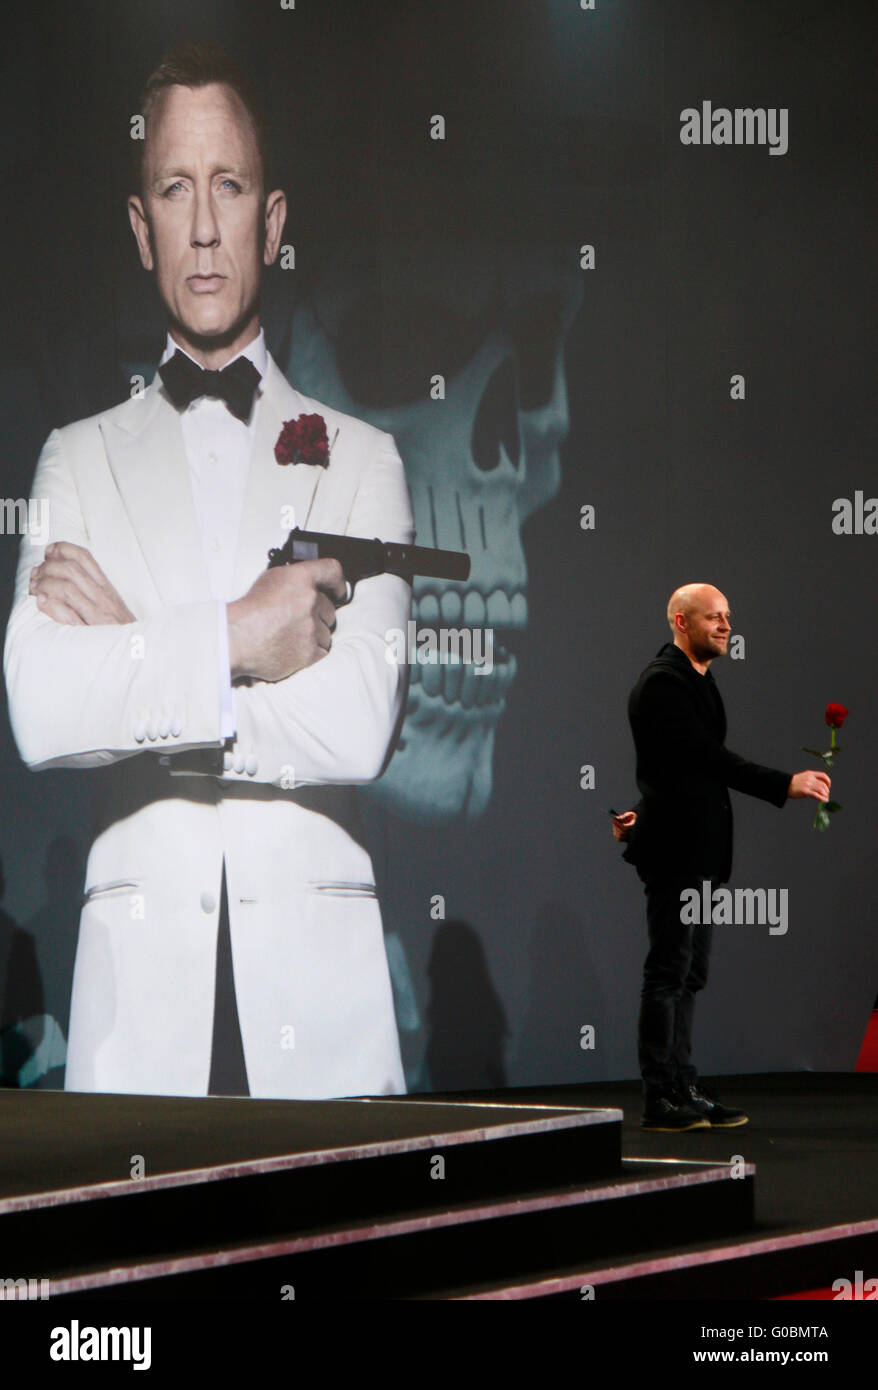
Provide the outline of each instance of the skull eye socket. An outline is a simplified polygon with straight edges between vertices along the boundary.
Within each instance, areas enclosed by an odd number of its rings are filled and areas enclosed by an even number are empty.
[[[429,393],[431,378],[440,372],[447,381],[461,371],[481,347],[497,315],[493,310],[474,316],[465,315],[426,295],[391,296],[370,292],[358,296],[343,312],[336,333],[328,333],[335,345],[337,366],[345,389],[357,404],[374,408],[391,408],[424,399]]]
[[[528,412],[545,407],[554,395],[557,354],[566,314],[566,300],[556,289],[546,291],[519,299],[508,307],[504,317],[506,331],[517,352],[519,372],[518,388],[521,411]]]
[[[492,374],[481,397],[473,422],[472,437],[472,457],[476,467],[483,471],[495,470],[501,463],[501,445],[517,470],[520,462],[521,444],[518,420],[518,385],[515,359],[508,354]]]

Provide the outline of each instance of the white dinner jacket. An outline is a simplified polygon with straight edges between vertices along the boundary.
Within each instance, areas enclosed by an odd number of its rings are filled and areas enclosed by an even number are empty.
[[[404,1084],[378,903],[353,787],[381,775],[405,694],[405,669],[388,659],[387,631],[406,628],[411,589],[394,575],[362,580],[349,604],[339,609],[330,655],[282,681],[235,684],[236,736],[224,753],[220,734],[218,619],[204,567],[178,413],[156,378],[142,396],[51,433],[38,460],[31,497],[49,505],[49,535],[23,537],[4,655],[11,724],[21,756],[30,769],[86,768],[95,785],[95,836],[89,853],[72,992],[66,1087],[75,1090],[204,1095],[209,1077],[221,873],[225,856],[232,951],[243,1046],[252,1096],[309,1098],[402,1092]],[[391,435],[298,394],[270,358],[257,413],[232,593],[246,593],[294,521],[306,528],[411,543],[414,523],[403,467]],[[137,619],[132,625],[71,626],[52,621],[28,592],[29,574],[51,540],[68,540],[88,548]],[[333,445],[328,467],[277,464],[273,449],[284,422],[305,412],[323,415]]]

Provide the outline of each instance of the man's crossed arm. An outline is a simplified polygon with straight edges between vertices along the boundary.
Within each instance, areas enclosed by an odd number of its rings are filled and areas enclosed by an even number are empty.
[[[336,560],[303,561],[294,567],[267,569],[241,598],[227,605],[232,679],[247,676],[267,681],[279,681],[324,657],[331,649],[331,634],[336,625],[335,603],[345,598],[346,588],[342,567]],[[136,618],[86,547],[63,541],[48,545],[43,562],[32,569],[28,589],[46,615],[57,622],[75,626],[134,623]]]
[[[92,555],[76,489],[56,431],[41,458],[33,491],[50,496],[57,534],[71,536],[41,551],[25,536],[4,653],[10,713],[20,753],[30,767],[97,766],[148,750],[171,754],[192,748],[220,748],[216,600],[163,608],[139,620]],[[404,695],[405,671],[387,660],[386,632],[403,626],[410,612],[410,587],[392,574],[358,585],[353,601],[335,611],[346,590],[342,569],[334,560],[319,560],[264,570],[246,593],[226,606],[231,677],[252,677],[235,688],[236,738],[224,777],[289,786],[300,782],[361,783],[380,775]],[[405,544],[413,539],[411,508],[401,462],[389,436],[384,436],[360,482],[348,522],[350,534],[373,534],[382,527]],[[132,659],[135,643],[145,652],[146,660]]]

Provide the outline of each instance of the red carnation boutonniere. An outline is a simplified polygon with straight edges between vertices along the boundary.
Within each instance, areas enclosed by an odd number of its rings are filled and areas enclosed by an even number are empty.
[[[836,730],[841,728],[849,713],[848,709],[841,704],[830,702],[826,707],[824,716],[826,725],[830,728],[830,748],[824,751],[808,748],[801,750],[821,759],[827,772],[833,767],[835,759],[841,750],[836,743]],[[825,803],[819,803],[812,829],[823,831],[829,827],[830,815],[842,809],[841,804],[832,800]]]
[[[303,464],[327,467],[332,449],[338,434],[338,429],[330,445],[325,420],[319,414],[302,414],[294,420],[285,421],[275,445],[275,458],[280,465]]]

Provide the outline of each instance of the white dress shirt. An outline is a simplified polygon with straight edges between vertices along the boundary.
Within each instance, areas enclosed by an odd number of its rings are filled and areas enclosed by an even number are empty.
[[[230,592],[253,443],[256,399],[247,424],[234,416],[223,399],[203,395],[191,402],[181,415],[181,425],[194,505],[211,595],[217,602],[219,640],[221,736],[226,739],[237,731],[230,667],[226,603],[240,596]],[[264,379],[267,368],[267,351],[263,330],[235,357],[248,356]],[[160,366],[178,351],[186,352],[168,335]]]

